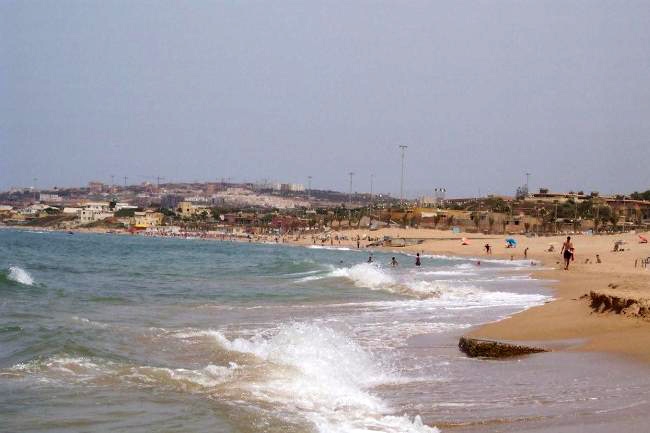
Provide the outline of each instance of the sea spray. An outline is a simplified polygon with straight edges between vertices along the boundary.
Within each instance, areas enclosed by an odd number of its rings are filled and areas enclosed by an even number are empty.
[[[355,286],[374,290],[378,290],[401,295],[423,299],[435,297],[439,297],[445,292],[458,289],[471,291],[476,289],[475,287],[463,285],[451,286],[442,281],[422,279],[422,275],[400,273],[392,269],[385,269],[379,265],[373,264],[363,263],[347,268],[337,268],[327,275],[330,277],[342,277],[347,278],[353,282]]]
[[[10,280],[21,284],[30,286],[34,284],[34,280],[28,272],[21,268],[17,266],[10,266],[8,270],[7,277]]]
[[[285,410],[293,411],[311,421],[320,432],[351,432],[362,431],[435,433],[437,429],[423,425],[417,416],[412,420],[406,417],[394,416],[386,403],[370,392],[371,387],[384,383],[390,383],[399,380],[396,375],[385,372],[374,358],[351,339],[327,327],[309,323],[284,324],[272,335],[261,333],[249,338],[237,338],[229,339],[221,332],[212,330],[181,332],[175,336],[185,339],[206,337],[211,338],[222,348],[226,350],[251,354],[272,366],[259,381],[245,385],[245,389],[267,404],[279,405]]]

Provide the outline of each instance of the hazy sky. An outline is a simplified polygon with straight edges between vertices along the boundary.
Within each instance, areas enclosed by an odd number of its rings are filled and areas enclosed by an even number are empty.
[[[129,177],[129,183],[139,183],[159,174],[170,180],[263,179],[305,183],[312,174],[314,187],[348,190],[348,171],[355,171],[354,190],[369,191],[370,174],[375,173],[375,190],[398,193],[400,168],[399,144],[408,144],[405,187],[410,196],[445,186],[451,196],[497,193],[512,194],[531,171],[531,187],[547,186],[554,190],[579,189],[611,192],[650,189],[650,3],[646,1],[339,1],[76,1],[1,1],[0,6],[0,189],[31,185],[35,176],[39,187],[84,185],[88,180]]]

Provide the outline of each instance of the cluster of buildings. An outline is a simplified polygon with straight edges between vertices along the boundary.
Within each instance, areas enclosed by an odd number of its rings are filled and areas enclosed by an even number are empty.
[[[544,189],[518,197],[494,196],[475,198],[444,198],[444,190],[434,190],[434,196],[414,201],[399,201],[388,196],[361,194],[347,194],[331,191],[307,191],[301,184],[276,184],[183,183],[162,185],[147,183],[125,187],[109,186],[100,182],[90,182],[86,188],[55,189],[48,191],[20,190],[0,193],[0,223],[10,225],[40,225],[66,229],[81,227],[94,227],[111,229],[150,230],[176,226],[201,230],[221,229],[230,232],[255,233],[272,231],[319,230],[359,227],[377,228],[389,225],[396,225],[495,233],[549,232],[600,229],[631,229],[637,227],[650,227],[650,201],[621,196],[601,196],[596,193],[586,194],[582,192],[554,193]]]
[[[42,225],[65,229],[84,227],[127,228],[131,230],[149,229],[171,224],[187,224],[199,221],[219,221],[219,215],[214,215],[213,209],[271,209],[282,212],[310,208],[312,201],[328,204],[327,197],[314,198],[307,195],[304,185],[288,183],[237,184],[222,182],[156,184],[145,182],[139,185],[119,186],[93,181],[83,188],[55,188],[45,191],[38,191],[32,188],[14,189],[0,193],[0,224],[15,225]],[[242,224],[242,220],[235,221],[230,215],[227,220],[232,224]]]
[[[140,210],[135,206],[125,203],[103,202],[87,202],[74,206],[57,207],[49,204],[37,203],[22,207],[16,207],[9,205],[0,205],[0,221],[6,224],[15,225],[28,225],[41,224],[47,226],[53,226],[57,228],[71,228],[87,226],[101,222],[106,222],[115,226],[130,227],[141,229],[163,225],[164,217],[162,213],[152,209]]]

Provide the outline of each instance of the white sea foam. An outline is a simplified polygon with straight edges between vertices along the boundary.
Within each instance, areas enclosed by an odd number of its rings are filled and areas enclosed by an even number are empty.
[[[168,368],[162,367],[127,365],[107,360],[97,360],[85,357],[54,356],[44,360],[36,360],[25,363],[20,363],[13,366],[11,371],[27,374],[35,374],[50,381],[57,381],[88,382],[94,380],[106,381],[112,377],[115,382],[125,381],[130,383],[143,384],[151,386],[169,386],[182,390],[201,390],[217,386],[227,381],[238,367],[234,362],[227,366],[219,366],[210,364],[200,369]]]
[[[296,280],[297,283],[307,282],[320,280],[326,277],[322,275],[310,275]]]
[[[471,262],[469,263],[464,263],[456,266],[460,267],[464,266],[469,267],[474,267],[473,261],[475,263],[479,261],[483,263],[497,264],[511,268],[513,267],[530,268],[532,263],[539,265],[540,262],[533,260],[523,260],[519,259],[515,260],[501,259],[490,259],[483,257],[471,257],[451,256],[436,254],[422,254],[421,258],[428,258],[439,259],[447,261],[458,261]]]
[[[444,281],[436,280],[428,280],[418,279],[418,275],[400,273],[396,270],[387,270],[378,265],[374,264],[363,263],[347,268],[339,268],[335,269],[326,276],[331,277],[342,277],[347,278],[353,282],[355,286],[366,288],[373,290],[379,290],[423,299],[433,297],[438,297],[446,291],[453,290],[460,288],[474,288],[470,286],[451,286]]]
[[[322,432],[424,432],[431,433],[439,431],[422,424],[418,417],[411,419],[394,415],[386,403],[371,393],[372,387],[381,383],[396,381],[397,377],[384,371],[371,355],[362,349],[351,339],[329,328],[310,323],[295,323],[282,326],[271,335],[266,333],[247,338],[229,339],[219,331],[213,330],[190,331],[177,334],[178,338],[210,337],[224,350],[252,354],[269,366],[274,366],[258,381],[240,385],[260,401],[277,405],[309,420]]]
[[[306,248],[313,249],[323,249],[327,250],[346,251],[351,251],[352,249],[348,247],[338,247],[332,246],[314,245],[310,245]]]
[[[456,270],[451,269],[447,270],[425,271],[418,272],[422,275],[445,276],[472,276],[477,274],[474,272],[469,272],[462,270]]]
[[[78,380],[82,380],[96,376],[107,371],[107,367],[114,363],[107,362],[107,366],[101,366],[90,359],[85,357],[77,357],[55,356],[44,360],[35,360],[14,365],[11,370],[25,373],[36,374],[42,374],[51,378],[59,379],[65,376],[71,376]]]
[[[17,266],[10,266],[8,270],[7,278],[11,280],[25,285],[30,285],[30,286],[34,284],[34,280],[28,272],[21,268]]]
[[[190,369],[178,368],[174,369],[170,368],[142,366],[134,368],[128,377],[136,382],[141,381],[146,382],[168,383],[173,386],[180,386],[182,389],[188,386],[197,386],[200,388],[212,388],[220,385],[228,381],[232,376],[233,372],[238,366],[232,362],[229,367],[213,365],[211,364],[201,369],[194,370]]]
[[[72,320],[81,324],[85,326],[98,328],[102,329],[106,329],[110,327],[109,326],[108,324],[95,321],[91,320],[90,319],[78,316],[74,315],[76,316],[71,316],[71,320]]]

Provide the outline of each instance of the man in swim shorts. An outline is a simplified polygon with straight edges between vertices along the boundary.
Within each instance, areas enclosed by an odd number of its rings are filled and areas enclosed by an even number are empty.
[[[574,249],[573,245],[571,241],[571,237],[569,236],[565,242],[564,242],[562,247],[561,254],[563,254],[563,256],[565,263],[565,270],[568,270],[570,262],[573,259],[574,255]]]

